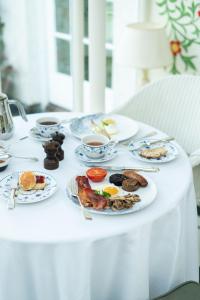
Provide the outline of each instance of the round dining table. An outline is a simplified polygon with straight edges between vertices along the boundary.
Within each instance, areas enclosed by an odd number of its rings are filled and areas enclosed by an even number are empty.
[[[7,169],[0,173],[1,180],[7,175],[17,171],[31,170],[44,172],[53,176],[57,183],[57,190],[50,198],[40,202],[31,204],[17,204],[14,209],[8,209],[5,199],[1,196],[0,203],[0,299],[5,300],[141,300],[152,299],[166,292],[177,285],[188,280],[198,281],[198,250],[196,205],[191,165],[184,150],[174,141],[179,153],[176,159],[170,162],[159,164],[160,172],[147,174],[153,180],[157,188],[157,194],[153,203],[147,207],[132,214],[113,216],[93,214],[93,220],[85,220],[79,207],[73,204],[66,192],[67,184],[71,178],[87,169],[76,157],[74,151],[81,142],[66,130],[66,137],[63,147],[65,158],[61,161],[58,169],[52,171],[44,169],[44,162],[45,155],[42,143],[35,140],[29,135],[30,129],[34,127],[36,119],[45,116],[55,116],[60,119],[67,119],[74,118],[78,113],[63,113],[48,113],[28,115],[28,122],[24,122],[20,117],[14,117],[15,132],[12,138],[5,142],[11,145],[10,150],[14,155],[32,156],[40,158],[38,162],[23,159],[11,158]],[[126,146],[118,144],[118,155],[109,164],[115,166],[123,165],[130,167],[153,165],[134,159]],[[139,132],[134,138],[140,137],[151,131],[152,127],[145,124],[139,123]],[[17,143],[18,139],[26,135],[30,137]],[[158,131],[158,135],[165,135]]]

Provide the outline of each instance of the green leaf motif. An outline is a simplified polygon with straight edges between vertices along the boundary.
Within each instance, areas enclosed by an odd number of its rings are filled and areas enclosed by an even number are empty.
[[[196,57],[194,56],[187,56],[181,55],[181,58],[185,64],[185,68],[186,70],[191,69],[195,71],[196,71],[196,67],[192,60]]]
[[[180,51],[177,51],[175,47],[172,48],[173,54],[173,63],[172,67],[170,71],[173,74],[178,74],[180,73],[178,65],[179,65],[180,61],[184,64],[186,70],[191,71],[196,71],[197,69],[195,62],[196,56],[192,55],[192,45],[200,46],[200,1],[196,0],[157,0],[158,10],[159,8],[159,14],[166,18],[166,22],[167,28],[169,33],[170,39],[179,42],[180,47]]]

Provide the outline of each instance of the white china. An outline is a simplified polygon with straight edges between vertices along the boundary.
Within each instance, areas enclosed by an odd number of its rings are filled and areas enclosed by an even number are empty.
[[[148,145],[148,142],[153,141],[155,140],[151,139],[144,139],[137,142],[131,142],[129,145],[129,150],[134,158],[141,161],[151,163],[157,163],[157,164],[170,162],[176,158],[178,154],[178,150],[174,143],[172,142],[166,142],[168,143],[162,142],[152,145]],[[158,159],[159,158],[154,158],[150,159],[143,157],[140,155],[140,151],[146,149],[151,149],[158,148],[160,147],[164,147],[167,151],[167,152],[166,156],[163,156]],[[145,143],[147,142],[147,144],[145,147]]]
[[[100,158],[104,156],[108,150],[116,145],[116,143],[112,141],[111,141],[106,137],[102,135],[92,134],[94,135],[88,135],[82,138],[82,148],[85,154],[90,158]],[[92,142],[100,143],[100,145],[92,145],[89,143],[94,143]]]
[[[88,163],[101,163],[112,160],[112,159],[116,157],[118,153],[117,149],[113,147],[110,147],[106,152],[104,156],[100,158],[89,158],[85,153],[82,145],[79,145],[75,150],[75,155],[77,158],[83,162]]]
[[[87,210],[91,213],[103,215],[108,215],[112,216],[128,214],[141,210],[150,205],[156,198],[157,192],[157,188],[153,180],[145,175],[145,177],[148,181],[148,185],[145,187],[141,187],[136,191],[132,193],[140,196],[141,200],[141,201],[134,204],[132,208],[120,210],[113,211],[112,209],[98,210],[91,208],[84,208]],[[90,181],[91,188],[94,189],[101,189],[102,185],[108,186],[106,185],[111,185],[109,182],[109,176],[113,173],[109,173],[109,174],[103,182],[98,183],[94,183]],[[72,192],[70,189],[72,185],[70,180],[69,182],[67,186],[67,193],[69,197],[73,204],[80,206],[79,202],[77,198],[78,197],[71,196]],[[73,182],[75,179],[75,177],[71,179]],[[124,191],[124,195],[129,193]]]
[[[50,138],[51,136],[51,134],[55,133],[55,132],[60,130],[61,124],[60,120],[54,117],[44,117],[36,120],[36,127],[39,134],[44,137]],[[51,122],[55,124],[42,124],[45,123],[51,123]]]
[[[25,191],[23,190],[18,186],[17,190],[15,194],[15,202],[18,204],[27,204],[39,202],[44,200],[48,198],[54,194],[57,188],[57,184],[54,178],[50,175],[43,172],[37,171],[33,172],[40,176],[45,176],[45,180],[46,184],[45,188],[42,190],[37,190]],[[0,181],[0,198],[5,198],[3,199],[8,200],[10,196],[11,190],[11,182],[13,175],[14,174],[9,174]],[[19,176],[23,172],[16,172]]]
[[[95,124],[100,125],[103,120],[107,119],[111,119],[115,121],[115,128],[116,134],[111,134],[113,130],[112,126],[105,126],[106,131],[111,135],[111,139],[119,142],[124,141],[134,136],[135,136],[139,129],[138,123],[135,121],[127,117],[121,115],[113,114],[108,114],[98,113],[100,114],[96,114],[88,115],[78,118],[73,119],[69,127],[70,129],[72,134],[76,137],[80,139],[86,135],[88,135],[94,133],[94,126],[92,125],[92,121],[95,121]]]

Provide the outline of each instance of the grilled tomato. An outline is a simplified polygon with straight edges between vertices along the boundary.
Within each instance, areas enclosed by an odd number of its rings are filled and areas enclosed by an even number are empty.
[[[91,181],[95,182],[99,182],[103,181],[107,174],[107,171],[105,169],[101,168],[91,168],[86,171],[87,176]]]

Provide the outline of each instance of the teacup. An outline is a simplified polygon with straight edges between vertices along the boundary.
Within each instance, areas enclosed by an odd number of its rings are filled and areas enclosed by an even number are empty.
[[[102,135],[92,134],[93,135],[88,135],[83,137],[82,140],[82,144],[84,153],[90,158],[100,158],[104,156],[108,150],[110,148],[115,146],[116,144],[116,142],[110,141],[107,137]]]
[[[44,137],[51,137],[51,135],[57,131],[59,131],[61,126],[61,122],[57,118],[53,117],[44,117],[36,120],[36,127],[39,134]]]

